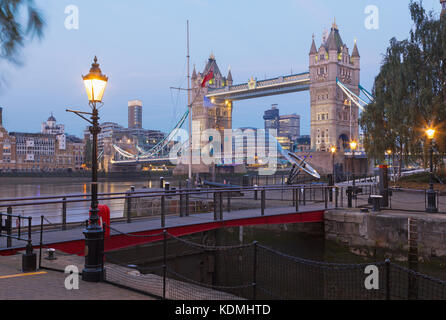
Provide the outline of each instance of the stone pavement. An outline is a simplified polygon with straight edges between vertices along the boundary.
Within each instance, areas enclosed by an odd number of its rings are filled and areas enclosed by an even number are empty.
[[[37,272],[44,272],[46,273],[31,275],[23,275],[20,270],[21,266],[21,255],[5,256],[0,257],[0,300],[154,300],[148,296],[140,294],[105,283],[90,283],[79,280],[79,290],[67,290],[64,286],[66,275],[61,272],[46,270],[42,269]],[[75,256],[65,256],[58,255],[58,258],[53,265],[50,261],[46,261],[46,266],[54,267],[56,269],[64,269],[65,265],[73,264],[81,266],[84,258]],[[8,277],[15,275],[21,275],[17,277]]]

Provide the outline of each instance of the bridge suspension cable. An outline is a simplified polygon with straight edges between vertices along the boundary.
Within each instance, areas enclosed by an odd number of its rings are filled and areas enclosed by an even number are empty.
[[[183,115],[176,125],[171,131],[168,135],[167,135],[153,147],[147,151],[143,150],[140,146],[136,146],[138,153],[137,154],[133,154],[124,150],[118,146],[114,144],[113,147],[119,154],[125,158],[129,159],[138,160],[138,159],[145,160],[154,156],[160,153],[177,135],[179,130],[182,126],[187,118],[189,113],[188,109]],[[118,160],[114,162],[119,162]]]
[[[362,110],[360,111],[364,111],[366,106],[371,102],[374,102],[374,99],[372,95],[365,89],[360,85],[359,84],[359,88],[360,92],[363,92],[370,101],[369,103],[365,101],[349,89],[337,78],[336,81],[337,84],[350,100]]]

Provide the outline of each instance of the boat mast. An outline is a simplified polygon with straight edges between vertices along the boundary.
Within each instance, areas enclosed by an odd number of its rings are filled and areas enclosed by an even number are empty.
[[[188,170],[189,184],[193,183],[192,182],[192,111],[190,85],[190,68],[189,35],[189,20],[187,20],[187,84],[188,88],[187,89],[188,97],[189,119],[189,153]]]

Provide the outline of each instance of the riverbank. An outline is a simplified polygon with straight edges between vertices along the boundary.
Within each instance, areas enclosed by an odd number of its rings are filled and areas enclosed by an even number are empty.
[[[407,260],[407,253],[409,248],[408,241],[408,218],[417,219],[418,250],[421,261],[428,261],[434,258],[442,257],[446,258],[446,216],[442,214],[432,214],[385,210],[377,213],[373,212],[362,212],[358,209],[338,209],[325,211],[325,238],[346,245],[353,251],[360,255],[374,255],[373,252],[380,251],[385,255],[394,259],[401,261]]]

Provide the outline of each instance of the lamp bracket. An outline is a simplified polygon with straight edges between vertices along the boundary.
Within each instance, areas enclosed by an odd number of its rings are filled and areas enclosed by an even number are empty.
[[[75,114],[88,122],[92,125],[93,125],[93,122],[88,119],[81,114],[92,115],[94,114],[86,112],[72,110],[66,109],[66,112],[70,112]]]

